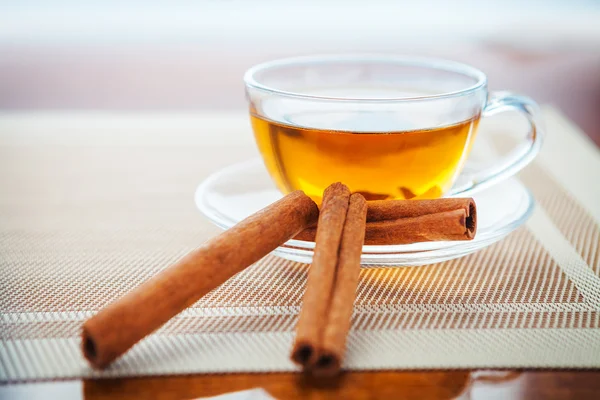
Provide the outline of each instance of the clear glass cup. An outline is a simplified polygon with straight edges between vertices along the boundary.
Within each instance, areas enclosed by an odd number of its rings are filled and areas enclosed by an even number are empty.
[[[529,98],[507,92],[488,93],[486,75],[469,65],[443,60],[385,55],[329,55],[285,59],[268,62],[250,68],[244,76],[254,134],[265,164],[276,185],[284,193],[299,189],[318,199],[325,187],[336,181],[344,182],[352,191],[364,193],[368,199],[413,198],[434,198],[483,189],[515,174],[532,160],[540,149],[543,134],[537,104]],[[530,128],[520,143],[502,158],[474,171],[462,170],[472,146],[480,119],[507,110],[517,110],[527,118]],[[460,186],[455,185],[460,175]]]

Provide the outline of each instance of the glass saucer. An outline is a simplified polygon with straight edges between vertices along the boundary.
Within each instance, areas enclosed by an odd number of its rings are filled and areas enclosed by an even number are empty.
[[[362,265],[394,265],[399,266],[422,265],[440,262],[464,256],[495,243],[526,222],[534,209],[534,200],[529,191],[517,179],[511,178],[491,187],[473,194],[477,205],[478,217],[478,230],[476,236],[472,241],[436,242],[415,243],[406,245],[364,246],[361,261]],[[195,195],[195,202],[199,210],[216,225],[224,229],[228,229],[243,219],[271,203],[281,198],[282,194],[277,190],[260,159],[254,159],[249,161],[232,165],[214,173],[198,186]],[[314,242],[291,240],[275,250],[272,254],[291,260],[306,263],[311,263],[314,246]],[[469,192],[460,192],[452,195],[456,197],[471,196]]]

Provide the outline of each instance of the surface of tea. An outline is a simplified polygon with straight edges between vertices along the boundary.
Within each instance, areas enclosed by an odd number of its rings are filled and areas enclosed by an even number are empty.
[[[342,182],[354,192],[361,192],[368,200],[387,199],[435,198],[449,191],[472,143],[478,122],[477,118],[450,125],[428,130],[364,132],[364,125],[357,121],[356,129],[340,130],[324,130],[287,125],[271,121],[255,115],[251,115],[252,126],[267,168],[281,191],[285,193],[299,189],[319,202],[324,189],[334,182]]]

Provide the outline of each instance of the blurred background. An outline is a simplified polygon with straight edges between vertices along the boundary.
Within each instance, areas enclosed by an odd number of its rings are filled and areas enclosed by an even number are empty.
[[[508,89],[528,94],[539,102],[556,105],[600,145],[600,1],[594,0],[499,0],[411,1],[373,0],[369,1],[209,0],[192,1],[42,0],[0,1],[0,111],[35,110],[243,110],[245,106],[242,78],[243,72],[254,63],[284,56],[343,52],[384,52],[442,57],[470,63],[488,73],[491,89]]]

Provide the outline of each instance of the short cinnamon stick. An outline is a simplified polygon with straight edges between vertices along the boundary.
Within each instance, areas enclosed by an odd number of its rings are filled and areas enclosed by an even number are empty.
[[[195,302],[210,291],[264,256],[308,226],[315,225],[319,212],[316,204],[301,191],[296,191],[244,220],[228,230],[206,242],[199,248],[193,251],[179,261],[104,309],[84,323],[82,335],[82,349],[84,355],[94,368],[103,368],[124,353],[140,340],[158,328],[181,311]]]
[[[366,228],[365,243],[370,245],[385,244],[391,243],[396,244],[407,244],[419,242],[438,241],[451,241],[470,240],[474,238],[476,230],[473,220],[468,217],[463,209],[442,212],[415,217],[369,223]]]
[[[307,368],[316,361],[318,346],[321,342],[327,316],[335,275],[336,266],[338,259],[338,251],[348,207],[350,192],[346,186],[339,183],[335,183],[324,190],[323,201],[319,218],[313,262],[310,269],[302,306],[297,325],[295,342],[291,354],[292,361]]]
[[[392,245],[431,241],[443,241],[470,240],[474,238],[477,227],[477,216],[475,203],[472,198],[452,199],[371,201],[367,202],[368,206],[365,241],[365,245]],[[316,227],[310,227],[296,235],[294,240],[315,241]]]
[[[353,194],[350,198],[349,206],[341,240],[338,262],[331,303],[322,342],[317,360],[314,366],[314,375],[331,376],[337,374],[341,367],[341,363],[345,352],[347,336],[351,326],[351,320],[359,277],[361,255],[364,238],[367,210],[367,202],[361,194]]]
[[[385,221],[402,218],[408,218],[455,210],[464,210],[467,215],[475,214],[475,201],[471,198],[439,198],[441,199],[421,200],[386,200],[368,201],[367,222]]]

